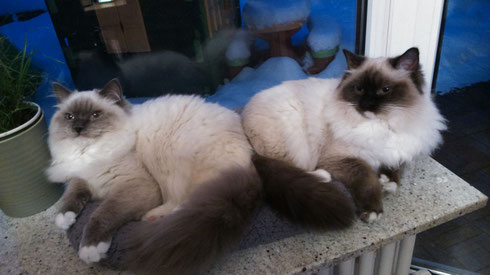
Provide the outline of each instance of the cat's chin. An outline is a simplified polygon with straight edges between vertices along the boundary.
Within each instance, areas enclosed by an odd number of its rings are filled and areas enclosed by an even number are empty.
[[[375,112],[371,111],[367,111],[359,108],[360,107],[355,107],[355,109],[359,115],[365,118],[369,119],[373,119],[377,118],[377,116]]]
[[[376,114],[370,111],[365,111],[364,113],[363,111],[363,116],[369,119],[376,119],[377,115],[376,117]]]
[[[371,111],[365,111],[357,109],[356,108],[357,113],[362,117],[366,119],[377,119],[378,117],[376,113]]]
[[[87,139],[85,140],[91,139],[95,139],[101,136],[103,134],[91,134],[85,133],[81,133],[79,134],[75,134],[71,137],[74,139],[78,139],[82,140]]]

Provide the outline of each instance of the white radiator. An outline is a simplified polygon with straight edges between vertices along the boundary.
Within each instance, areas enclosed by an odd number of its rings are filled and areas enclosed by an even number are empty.
[[[319,272],[318,275],[408,275],[410,271],[410,267],[416,236],[413,235],[399,241],[389,244],[378,250],[364,253],[356,258],[352,258],[341,263],[336,266],[328,268]]]

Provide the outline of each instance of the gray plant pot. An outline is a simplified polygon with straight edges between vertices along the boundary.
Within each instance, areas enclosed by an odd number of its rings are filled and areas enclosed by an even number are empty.
[[[24,217],[32,215],[47,209],[59,199],[63,192],[63,185],[49,182],[46,177],[44,171],[49,165],[50,155],[46,140],[48,132],[43,112],[38,105],[33,103],[38,109],[36,116],[24,124],[6,133],[0,134],[0,209],[7,215],[13,217]]]

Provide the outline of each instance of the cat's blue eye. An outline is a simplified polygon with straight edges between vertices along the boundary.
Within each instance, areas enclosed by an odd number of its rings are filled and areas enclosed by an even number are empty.
[[[388,93],[390,91],[390,87],[383,87],[382,89],[383,93]]]
[[[68,113],[66,113],[64,117],[65,119],[69,120],[73,120],[74,118],[74,116],[72,114]]]
[[[94,118],[98,118],[100,116],[100,112],[98,111],[93,113],[92,113],[91,117]]]

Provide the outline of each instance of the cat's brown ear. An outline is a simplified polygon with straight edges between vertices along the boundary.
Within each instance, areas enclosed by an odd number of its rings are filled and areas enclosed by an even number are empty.
[[[401,69],[412,72],[418,70],[419,68],[419,52],[418,48],[415,47],[408,49],[405,53],[397,57],[389,59],[392,66],[396,69]]]
[[[52,84],[54,93],[56,96],[59,103],[61,103],[72,94],[72,91],[58,83],[54,82]]]
[[[112,100],[116,103],[123,101],[123,97],[122,88],[117,78],[113,79],[107,83],[103,89],[99,91],[99,94],[104,97]]]
[[[347,64],[349,69],[355,69],[359,67],[365,61],[365,57],[358,55],[355,54],[345,49],[343,49],[343,52],[345,56]]]

